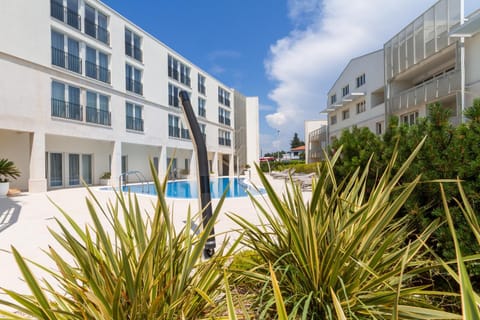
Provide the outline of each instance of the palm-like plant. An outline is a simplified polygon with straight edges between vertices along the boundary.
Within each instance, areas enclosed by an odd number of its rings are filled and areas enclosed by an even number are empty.
[[[11,307],[29,316],[41,319],[197,319],[216,310],[224,278],[223,265],[230,253],[221,245],[216,256],[207,260],[202,259],[204,247],[222,204],[221,200],[207,226],[202,230],[196,230],[189,212],[185,226],[177,232],[171,220],[171,215],[163,194],[164,189],[155,177],[158,196],[151,217],[145,217],[136,198],[130,196],[126,199],[119,193],[115,204],[110,203],[106,211],[90,191],[93,201],[86,200],[93,224],[84,228],[78,225],[69,215],[61,211],[69,223],[65,224],[58,221],[61,232],[51,231],[61,248],[68,253],[67,257],[52,246],[47,251],[57,270],[51,270],[46,266],[39,266],[51,275],[57,282],[40,284],[32,273],[24,258],[12,247],[12,252],[33,295],[22,295],[6,289],[2,289],[14,302],[0,301],[4,305]],[[17,315],[0,310],[0,314],[16,319]]]
[[[358,169],[349,179],[338,183],[333,173],[333,166],[341,151],[337,152],[331,161],[326,161],[318,170],[319,177],[312,189],[311,199],[307,203],[303,198],[301,190],[293,184],[282,198],[278,196],[264,175],[260,173],[260,177],[270,200],[271,210],[252,197],[264,222],[258,226],[238,215],[231,216],[245,231],[243,243],[258,252],[265,263],[253,270],[243,272],[243,276],[253,278],[265,282],[257,300],[261,319],[275,312],[273,306],[282,300],[276,285],[270,285],[271,279],[268,265],[272,263],[285,306],[293,320],[301,314],[302,319],[332,319],[336,318],[369,319],[423,319],[454,319],[458,316],[444,312],[431,305],[428,296],[444,293],[427,291],[426,287],[414,285],[415,276],[429,268],[429,262],[423,259],[422,246],[435,228],[433,224],[417,238],[411,239],[407,217],[396,217],[398,212],[418,181],[399,186],[399,180],[413,160],[421,144],[396,173],[392,172],[395,156],[366,199],[368,165],[361,174]]]
[[[15,179],[19,177],[21,173],[18,168],[17,168],[13,162],[5,158],[1,158],[3,159],[0,159],[0,182],[4,182],[8,181],[8,178]]]

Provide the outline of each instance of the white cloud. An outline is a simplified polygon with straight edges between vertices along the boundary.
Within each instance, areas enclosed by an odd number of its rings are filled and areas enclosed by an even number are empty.
[[[279,40],[271,46],[269,56],[264,63],[268,77],[277,84],[268,97],[277,104],[276,110],[266,116],[267,123],[276,130],[280,130],[283,142],[281,147],[287,149],[295,131],[302,137],[304,131],[303,127],[305,119],[320,119],[319,112],[324,109],[327,99],[327,93],[344,68],[352,58],[383,48],[383,44],[436,2],[436,0],[360,0],[356,1],[346,0],[289,0],[289,16],[295,26],[288,36]]]

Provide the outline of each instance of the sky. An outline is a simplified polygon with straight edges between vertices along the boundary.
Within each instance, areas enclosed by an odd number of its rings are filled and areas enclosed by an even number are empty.
[[[325,115],[319,113],[326,107],[328,91],[351,59],[382,48],[384,43],[434,4],[435,0],[239,0],[101,0],[107,5],[227,86],[234,88],[246,96],[259,96],[260,144],[261,154],[288,149],[295,132],[304,141],[304,120],[325,120]],[[465,12],[469,13],[480,6],[475,0],[465,0]]]

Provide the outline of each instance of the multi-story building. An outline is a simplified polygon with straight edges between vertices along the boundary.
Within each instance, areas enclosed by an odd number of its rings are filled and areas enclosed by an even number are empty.
[[[354,125],[360,127],[367,127],[372,131],[378,134],[383,133],[384,127],[384,73],[382,68],[384,55],[382,49],[374,52],[352,59],[345,68],[329,91],[328,96],[327,107],[323,112],[327,113],[329,142],[341,135],[342,131],[350,128]]]
[[[480,72],[470,69],[470,63],[475,64],[474,58],[470,60],[466,66],[465,53],[466,44],[462,38],[452,36],[451,32],[460,27],[464,19],[463,0],[440,0],[384,44],[385,60],[386,111],[387,118],[391,115],[398,116],[402,123],[413,124],[418,117],[425,117],[428,111],[427,106],[432,103],[439,102],[445,108],[450,109],[452,117],[450,122],[457,124],[462,121],[462,111],[467,103],[464,92],[468,90],[470,86],[480,80]],[[479,51],[470,45],[468,51],[474,50],[478,55]],[[466,77],[469,79],[469,83],[465,83]]]
[[[187,90],[206,141],[211,172],[220,175],[232,175],[234,171],[236,116],[241,117],[241,111],[258,115],[258,99],[233,100],[235,91],[211,76],[98,0],[4,0],[0,13],[0,25],[4,32],[0,33],[0,69],[4,75],[0,80],[0,158],[9,158],[21,169],[22,175],[12,186],[33,192],[80,185],[82,180],[89,184],[97,184],[103,172],[110,172],[114,184],[124,172],[138,171],[150,179],[149,158],[153,161],[161,177],[166,175],[168,163],[172,163],[173,171],[192,176],[196,173],[196,158],[189,131],[184,118],[178,95],[181,90]],[[257,153],[245,159],[258,159],[258,119],[251,128],[248,115],[243,123],[246,146],[238,152]]]

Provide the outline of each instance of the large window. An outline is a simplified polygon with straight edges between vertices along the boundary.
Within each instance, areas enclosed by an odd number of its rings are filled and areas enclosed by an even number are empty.
[[[51,16],[79,30],[81,29],[81,18],[79,14],[79,7],[78,0],[50,0],[50,12]]]
[[[219,129],[219,145],[227,146],[231,146],[231,132],[227,131],[226,131]]]
[[[350,118],[349,112],[348,108],[347,110],[342,111],[342,119],[345,120]]]
[[[169,137],[174,137],[179,138],[180,136],[180,121],[178,116],[176,116],[169,114],[168,117],[168,133]]]
[[[177,59],[170,55],[168,55],[168,76],[173,79],[179,81],[189,87],[191,86],[191,81],[190,74],[191,70],[190,67],[185,64],[181,62]]]
[[[86,122],[99,124],[109,126],[111,125],[111,114],[109,110],[109,97],[92,91],[87,91],[86,96]]]
[[[332,104],[336,103],[337,99],[337,98],[336,94],[334,94],[330,96],[330,103]]]
[[[356,86],[357,88],[365,84],[365,73],[356,78]]]
[[[180,105],[179,104],[179,93],[180,89],[176,86],[170,83],[169,83],[168,87],[169,97],[169,105],[172,106],[177,107],[177,109]]]
[[[108,65],[109,65],[109,59],[108,55],[91,47],[87,46],[86,49],[86,76],[99,80],[103,82],[110,83],[110,73]]]
[[[204,95],[206,95],[206,77],[200,74],[198,74],[198,92]]]
[[[348,95],[350,91],[349,90],[349,85],[346,85],[346,86],[342,88],[342,97],[344,97]]]
[[[230,115],[230,111],[227,110],[223,108],[219,107],[218,110],[218,119],[219,123],[229,126],[231,125]]]
[[[366,111],[366,105],[365,101],[362,101],[356,104],[356,108],[357,114],[362,113]]]
[[[62,153],[49,153],[49,181],[50,187],[61,187],[63,184],[63,157]]]
[[[83,112],[82,107],[80,104],[80,88],[64,84],[59,82],[53,81],[52,84],[51,113],[52,117],[56,117],[61,118],[82,121],[83,119]]]
[[[139,105],[127,102],[126,105],[126,128],[130,130],[139,131],[144,131],[144,123],[143,119],[142,110],[143,109],[141,105]]]
[[[206,116],[206,100],[202,98],[199,97],[198,100],[198,116],[201,117],[205,118]]]
[[[126,28],[125,31],[125,54],[141,62],[143,61],[143,55],[141,47],[142,38],[139,35],[132,31]]]
[[[219,103],[220,103],[226,106],[230,106],[230,93],[224,89],[220,87],[218,89],[218,99]]]
[[[419,116],[418,110],[413,112],[407,113],[400,116],[401,122],[402,124],[413,125],[417,123]]]
[[[82,62],[80,58],[80,46],[79,42],[60,33],[53,30],[52,29],[51,34],[52,64],[69,70],[78,73],[82,73]]]
[[[110,37],[108,29],[108,16],[99,11],[95,8],[85,3],[85,16],[84,21],[85,29],[85,33],[97,39],[106,44],[109,44],[110,40]]]
[[[142,71],[128,64],[126,64],[126,90],[132,92],[136,93],[143,96]]]

